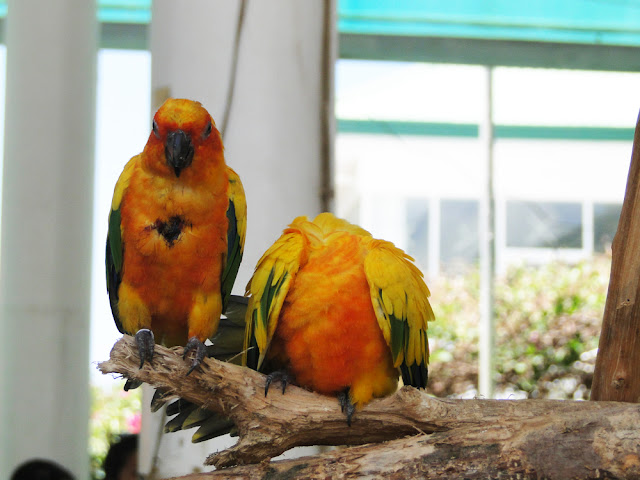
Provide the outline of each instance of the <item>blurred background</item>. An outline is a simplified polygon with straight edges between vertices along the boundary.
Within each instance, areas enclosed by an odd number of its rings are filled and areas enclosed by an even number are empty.
[[[431,362],[429,394],[463,397],[588,399],[608,281],[612,242],[622,205],[640,99],[640,2],[636,0],[505,1],[277,0],[266,5],[256,1],[99,0],[96,4],[79,0],[0,0],[0,116],[4,157],[2,191],[0,418],[4,426],[0,440],[0,473],[33,456],[54,457],[82,478],[104,476],[99,465],[115,435],[142,430],[140,470],[162,478],[200,469],[205,455],[220,447],[190,445],[189,434],[159,441],[161,419],[141,413],[141,391],[123,393],[121,381],[96,371],[120,336],[110,314],[104,281],[104,242],[113,187],[126,161],[142,149],[149,134],[151,114],[168,95],[199,99],[212,114],[225,140],[227,163],[239,172],[248,194],[249,221],[246,254],[234,292],[241,294],[258,257],[295,216],[328,209],[408,251],[426,275],[437,320],[430,327]],[[56,438],[75,437],[63,447]]]

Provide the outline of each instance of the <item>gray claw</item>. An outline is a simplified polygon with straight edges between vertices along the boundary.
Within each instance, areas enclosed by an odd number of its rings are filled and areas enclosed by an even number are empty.
[[[283,370],[277,370],[272,372],[267,375],[265,387],[265,397],[266,397],[271,384],[274,381],[280,381],[282,386],[282,394],[284,394],[287,386],[291,382],[292,378],[287,371]]]
[[[338,400],[340,404],[342,413],[346,413],[347,420],[347,424],[350,428],[353,414],[354,414],[356,409],[349,396],[349,388],[343,391],[338,394]]]
[[[188,375],[197,367],[201,364],[204,359],[206,355],[207,351],[206,347],[203,342],[196,337],[191,337],[187,343],[184,349],[183,356],[183,360],[192,349],[196,349],[195,357],[187,374]]]
[[[152,331],[148,329],[140,329],[135,335],[135,340],[138,348],[138,352],[140,357],[140,368],[142,368],[144,364],[145,360],[151,362],[153,356],[155,343],[154,336]]]

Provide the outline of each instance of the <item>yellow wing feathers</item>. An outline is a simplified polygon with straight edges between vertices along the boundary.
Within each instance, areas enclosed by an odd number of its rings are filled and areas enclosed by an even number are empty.
[[[237,220],[237,227],[238,235],[240,238],[240,245],[244,246],[247,224],[246,210],[247,212],[246,198],[243,186],[237,173],[231,168],[227,166],[227,172],[229,184],[228,197],[229,195],[229,201],[235,205]]]
[[[385,339],[392,351],[394,366],[398,367],[403,363],[409,366],[416,364],[427,364],[429,355],[427,335],[427,322],[435,318],[428,300],[430,293],[423,279],[422,273],[412,262],[412,258],[389,242],[372,239],[369,242],[369,252],[365,259],[364,266],[376,317]]]
[[[245,352],[245,363],[254,368],[260,368],[276,328],[281,309],[297,272],[307,262],[306,258],[318,249],[329,248],[340,248],[345,233],[359,238],[364,270],[377,322],[391,351],[394,367],[402,369],[404,377],[409,378],[413,385],[415,375],[425,377],[429,354],[427,334],[427,322],[435,318],[428,300],[430,293],[419,270],[413,263],[413,259],[389,242],[375,239],[365,230],[327,213],[321,213],[312,222],[305,217],[296,218],[277,241],[260,259],[246,292],[250,296],[245,343],[245,349],[256,348],[259,356],[252,361],[246,359],[252,355]],[[354,262],[362,261],[357,259],[357,253]]]
[[[114,189],[114,194],[112,200],[111,209],[114,211],[119,209],[123,196],[129,184],[136,165],[139,160],[139,154],[130,159],[125,166],[117,181],[116,185]]]
[[[259,370],[262,365],[267,349],[275,331],[282,306],[295,275],[298,271],[305,247],[305,238],[297,231],[286,231],[283,235],[268,249],[258,262],[254,274],[247,287],[246,294],[250,296],[247,314],[247,321],[243,359],[243,364]]]

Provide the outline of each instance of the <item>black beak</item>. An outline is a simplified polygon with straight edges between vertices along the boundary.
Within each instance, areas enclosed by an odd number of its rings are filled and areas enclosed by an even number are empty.
[[[194,152],[193,145],[189,136],[181,129],[168,133],[165,145],[165,155],[167,162],[174,170],[176,177],[179,177],[182,170],[187,167],[192,163]]]

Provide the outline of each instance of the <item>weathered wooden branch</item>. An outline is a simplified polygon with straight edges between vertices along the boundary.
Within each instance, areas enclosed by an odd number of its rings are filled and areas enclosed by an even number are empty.
[[[276,385],[264,396],[265,377],[254,371],[211,359],[205,360],[202,370],[187,376],[188,362],[182,359],[181,349],[168,349],[158,346],[152,364],[139,369],[136,346],[132,338],[125,336],[113,347],[110,360],[98,366],[103,373],[117,373],[166,390],[231,418],[238,428],[239,440],[234,447],[209,457],[208,462],[219,467],[260,462],[299,445],[358,445],[375,442],[388,442],[338,450],[314,457],[244,466],[182,478],[258,478],[278,474],[294,474],[302,478],[321,473],[336,478],[361,475],[384,475],[390,478],[551,478],[629,478],[640,475],[640,460],[638,448],[640,441],[640,406],[626,403],[606,402],[459,400],[433,398],[408,386],[388,398],[373,401],[355,415],[349,428],[335,398],[321,396],[290,385],[283,396]]]
[[[630,168],[628,176],[625,196],[617,231],[612,246],[612,265],[607,297],[591,394],[591,400],[609,400],[633,402],[640,402],[640,226],[640,116],[635,131]]]

